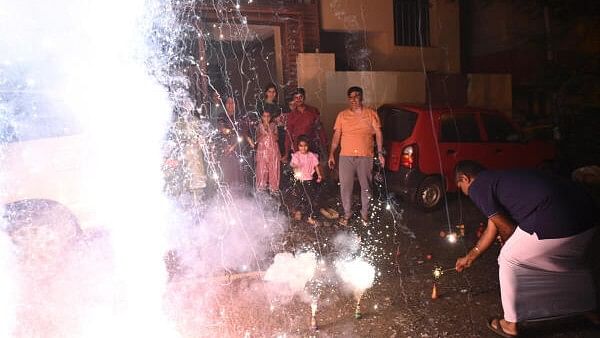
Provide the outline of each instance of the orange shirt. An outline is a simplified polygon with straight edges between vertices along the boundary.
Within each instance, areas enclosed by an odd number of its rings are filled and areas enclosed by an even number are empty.
[[[341,147],[340,156],[355,156],[370,157],[374,156],[373,147],[374,147],[373,138],[376,130],[381,128],[379,117],[375,111],[364,106],[360,114],[355,113],[349,109],[344,110],[339,113],[335,121],[334,130],[341,132],[341,139],[340,143]]]

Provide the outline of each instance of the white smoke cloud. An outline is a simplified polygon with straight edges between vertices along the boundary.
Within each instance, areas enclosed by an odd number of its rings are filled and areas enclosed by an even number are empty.
[[[5,89],[14,93],[0,98],[16,98],[25,93],[61,101],[68,109],[56,111],[55,116],[72,114],[84,127],[85,166],[82,170],[86,182],[84,199],[93,206],[97,224],[106,227],[109,243],[101,248],[103,254],[111,259],[110,264],[93,264],[93,260],[58,262],[55,266],[55,279],[46,285],[27,272],[16,280],[23,290],[16,308],[23,307],[32,309],[31,327],[47,325],[36,335],[45,337],[92,336],[177,336],[163,311],[163,296],[167,280],[163,257],[167,249],[167,203],[162,193],[161,146],[172,109],[162,77],[168,56],[151,44],[148,29],[156,27],[177,29],[169,1],[127,0],[90,0],[22,1],[0,0],[0,81]],[[34,116],[25,100],[19,104],[3,100],[0,104],[0,120],[9,120],[17,115],[17,110],[27,112]],[[1,269],[0,274],[11,276],[13,271]],[[31,160],[48,161],[52,159],[37,158]],[[85,322],[89,329],[80,328]],[[25,331],[21,336],[31,336]]]
[[[270,259],[273,251],[279,245],[281,236],[287,227],[287,221],[284,216],[272,210],[269,205],[265,208],[254,200],[243,197],[228,199],[217,196],[206,202],[200,216],[195,216],[188,214],[175,213],[172,221],[171,248],[175,250],[185,277],[200,277],[214,275],[223,275],[232,271],[242,272],[252,270],[263,270],[267,267],[262,265]]]
[[[291,253],[285,252],[276,255],[273,263],[265,273],[264,280],[273,283],[271,290],[277,294],[291,297],[295,295],[304,296],[304,289],[307,283],[314,277],[317,266],[317,260],[314,252],[303,252],[295,255]]]
[[[16,276],[17,267],[16,254],[16,249],[11,241],[4,228],[0,226],[0,299],[3,299],[0,303],[0,336],[5,337],[10,337],[14,335],[17,319],[16,307],[19,297],[19,287]]]

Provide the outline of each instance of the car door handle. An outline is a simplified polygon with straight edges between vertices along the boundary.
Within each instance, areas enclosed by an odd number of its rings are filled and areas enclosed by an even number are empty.
[[[453,149],[448,149],[446,153],[448,154],[446,155],[452,155],[456,154],[456,151]]]

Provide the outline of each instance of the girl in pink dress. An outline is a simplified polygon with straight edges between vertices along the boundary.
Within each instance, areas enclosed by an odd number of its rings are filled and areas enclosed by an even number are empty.
[[[260,192],[269,189],[272,194],[279,194],[280,172],[280,159],[281,157],[278,144],[278,132],[276,123],[271,121],[271,112],[264,110],[261,115],[261,120],[256,129],[256,189]]]
[[[297,146],[299,150],[293,153],[290,164],[294,171],[294,176],[296,181],[294,194],[296,198],[294,210],[294,218],[298,220],[302,217],[302,211],[308,214],[307,221],[311,224],[316,225],[315,214],[315,210],[319,210],[318,191],[317,186],[322,180],[322,173],[319,164],[318,156],[314,153],[309,151],[309,143],[308,138],[304,135],[299,136]]]

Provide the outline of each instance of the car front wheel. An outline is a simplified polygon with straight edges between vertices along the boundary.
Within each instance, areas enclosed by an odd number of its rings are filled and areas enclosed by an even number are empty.
[[[439,207],[445,195],[445,190],[442,181],[439,177],[433,176],[429,176],[424,179],[421,183],[416,193],[415,202],[419,208],[426,211],[430,211],[434,210]]]

